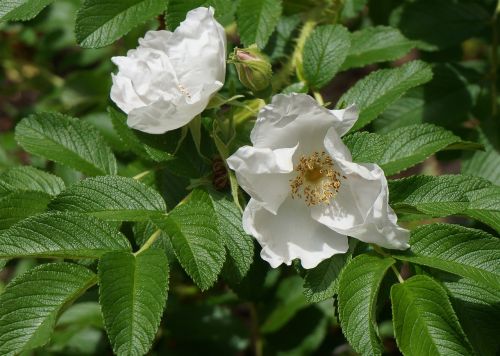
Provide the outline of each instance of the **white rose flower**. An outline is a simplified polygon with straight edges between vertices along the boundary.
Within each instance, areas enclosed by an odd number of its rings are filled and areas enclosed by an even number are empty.
[[[166,31],[149,31],[139,41],[138,49],[128,51],[127,56],[113,57],[112,61],[119,67],[118,74],[112,76],[111,98],[128,116],[127,124],[134,129],[154,134],[160,134],[183,126],[204,110],[213,94],[222,87],[225,79],[226,59],[226,37],[223,27],[213,18],[213,8],[201,7],[188,12],[187,17],[174,32]]]
[[[347,235],[368,243],[374,243],[387,248],[408,249],[409,232],[397,225],[397,217],[388,203],[388,190],[387,181],[381,168],[375,164],[360,164],[352,162],[351,154],[340,138],[352,127],[358,117],[357,109],[353,105],[344,110],[326,110],[308,95],[301,94],[275,95],[271,103],[262,109],[251,133],[252,146],[243,146],[227,160],[229,167],[235,171],[239,184],[251,197],[243,215],[243,225],[246,232],[254,236],[262,246],[261,257],[274,268],[283,263],[290,265],[293,259],[299,258],[304,268],[312,268],[331,256],[348,250]]]

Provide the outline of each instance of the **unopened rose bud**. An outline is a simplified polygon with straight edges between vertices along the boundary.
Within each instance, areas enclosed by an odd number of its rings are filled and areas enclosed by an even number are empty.
[[[271,64],[267,60],[264,55],[260,52],[256,46],[251,46],[248,48],[241,49],[236,47],[230,61],[235,64],[239,79],[242,84],[253,92],[258,93],[264,91],[270,86],[272,74]]]

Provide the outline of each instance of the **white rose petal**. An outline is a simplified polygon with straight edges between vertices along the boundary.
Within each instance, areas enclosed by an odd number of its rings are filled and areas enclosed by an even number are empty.
[[[303,94],[275,95],[271,103],[261,110],[251,135],[253,146],[242,147],[228,159],[228,164],[236,173],[240,185],[252,198],[244,211],[243,224],[246,232],[254,236],[262,246],[261,257],[275,267],[283,263],[288,264],[297,257],[304,268],[312,268],[333,255],[346,252],[348,248],[347,236],[388,248],[403,249],[408,248],[409,232],[397,225],[397,217],[389,205],[387,181],[381,168],[375,164],[359,164],[352,162],[351,154],[340,138],[353,126],[359,115],[354,105],[342,110],[328,110],[322,107],[312,98]]]
[[[112,76],[111,98],[128,116],[127,124],[134,129],[154,134],[160,134],[183,126],[204,110],[213,94],[222,87],[225,79],[226,51],[226,40],[224,29],[213,17],[213,9],[202,7],[189,11],[185,19],[173,33],[169,31],[148,31],[143,39],[139,39],[139,48],[127,52],[127,57],[113,57],[112,61],[119,67],[118,74]]]

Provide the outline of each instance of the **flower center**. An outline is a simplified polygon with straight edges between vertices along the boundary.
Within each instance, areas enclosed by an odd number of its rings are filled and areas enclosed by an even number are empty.
[[[335,197],[341,185],[340,177],[347,179],[334,169],[333,161],[328,154],[323,151],[321,152],[315,152],[308,156],[302,155],[294,170],[298,173],[295,178],[290,180],[291,194],[292,198],[304,199],[307,206],[313,206],[321,203],[325,204],[329,204],[330,199]]]

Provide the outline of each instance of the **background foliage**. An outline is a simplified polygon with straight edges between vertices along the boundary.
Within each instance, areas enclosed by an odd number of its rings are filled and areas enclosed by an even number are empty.
[[[0,0],[0,266],[0,354],[73,355],[211,354],[218,355],[401,354],[410,355],[497,355],[500,345],[500,124],[498,83],[499,2],[492,0],[86,0]],[[229,65],[225,85],[203,114],[186,127],[157,137],[132,130],[125,123],[126,117],[109,101],[113,55],[124,55],[148,29],[175,29],[189,10],[201,6],[214,6],[216,18],[227,30],[229,49],[257,44],[273,64],[272,93],[304,92],[333,109],[355,102],[361,110],[359,121],[344,139],[355,161],[378,163],[389,178],[390,202],[404,226],[412,230],[410,251],[396,252],[350,241],[349,253],[332,257],[310,271],[296,265],[271,269],[258,255],[260,248],[242,229],[239,203],[247,201],[223,163],[226,157],[247,141],[256,113],[268,98],[257,97],[240,84],[233,65]]]

